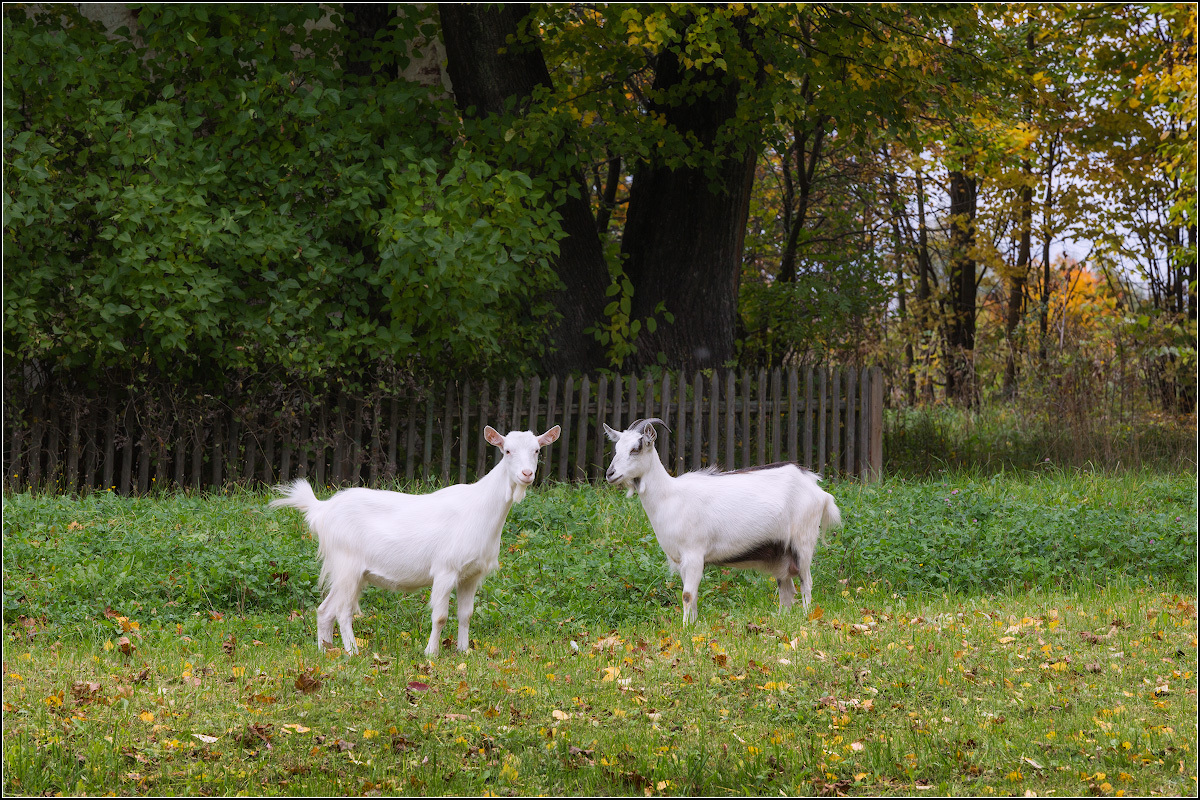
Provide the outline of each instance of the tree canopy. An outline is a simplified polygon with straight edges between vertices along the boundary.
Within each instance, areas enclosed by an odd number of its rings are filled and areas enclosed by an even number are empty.
[[[206,392],[232,381],[358,385],[470,373],[577,372],[602,368],[776,366],[834,359],[881,362],[910,401],[940,397],[971,404],[988,391],[1030,392],[1030,377],[1126,357],[1162,388],[1164,403],[1192,408],[1195,367],[1195,11],[1191,5],[725,4],[430,6],[315,5],[143,6],[125,29],[109,30],[71,5],[4,6],[5,380],[34,375],[67,389],[156,381]],[[1103,314],[1079,316],[1083,294]]]

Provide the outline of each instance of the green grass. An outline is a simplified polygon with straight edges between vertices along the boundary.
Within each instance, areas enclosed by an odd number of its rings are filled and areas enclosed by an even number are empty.
[[[812,613],[775,611],[773,582],[760,576],[710,567],[701,586],[699,623],[682,628],[678,590],[637,501],[607,488],[555,486],[534,490],[508,517],[499,571],[483,582],[472,623],[472,652],[428,660],[420,653],[428,633],[427,592],[405,595],[368,589],[356,627],[364,655],[353,658],[315,650],[315,547],[294,511],[265,512],[265,496],[246,492],[207,497],[5,497],[4,789],[6,793],[233,794],[910,794],[923,789],[942,794],[1196,794],[1196,497],[1194,475],[1065,473],[949,475],[937,480],[830,485],[847,524],[816,554]]]
[[[994,401],[983,408],[971,410],[947,406],[900,408],[886,410],[883,447],[885,473],[928,476],[964,470],[981,473],[1065,467],[1111,471],[1147,469],[1170,472],[1195,472],[1197,436],[1195,414],[1175,416],[1150,412],[1097,412],[1095,404],[1066,403],[1065,408],[1039,409],[1039,403],[1006,404]]]

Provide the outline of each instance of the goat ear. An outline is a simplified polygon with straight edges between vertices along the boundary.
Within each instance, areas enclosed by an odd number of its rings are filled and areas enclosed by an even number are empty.
[[[616,442],[620,438],[621,432],[615,431],[609,426],[605,423],[602,423],[607,437],[610,441]]]
[[[652,444],[656,441],[657,433],[653,425],[652,424],[646,426],[643,433],[643,438],[648,442]]]
[[[556,425],[538,437],[539,446],[544,447],[554,442],[559,438],[561,431],[560,426]]]
[[[487,442],[497,447],[503,447],[505,438],[489,425],[490,426],[485,426],[484,437]]]

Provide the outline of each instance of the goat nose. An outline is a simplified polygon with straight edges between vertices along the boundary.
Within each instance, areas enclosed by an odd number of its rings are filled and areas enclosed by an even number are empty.
[[[522,476],[526,478],[529,478],[533,476],[533,471],[528,469],[522,471]]]

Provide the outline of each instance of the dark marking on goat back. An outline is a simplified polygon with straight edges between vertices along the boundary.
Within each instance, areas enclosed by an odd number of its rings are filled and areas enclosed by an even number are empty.
[[[749,562],[761,562],[771,564],[787,561],[789,574],[794,575],[799,574],[798,555],[790,544],[782,541],[766,541],[754,545],[737,555],[717,561],[707,562],[716,565],[730,565]]]
[[[803,471],[804,468],[794,462],[788,461],[782,461],[769,464],[746,467],[739,469],[713,473],[718,476],[741,474],[780,468],[790,466],[797,466]]]

